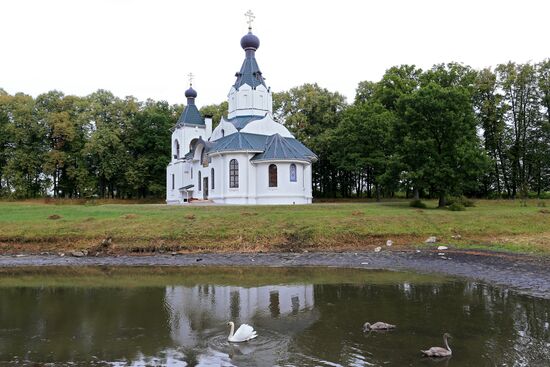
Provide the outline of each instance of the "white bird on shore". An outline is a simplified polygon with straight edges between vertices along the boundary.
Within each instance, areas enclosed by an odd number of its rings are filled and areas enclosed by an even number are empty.
[[[236,332],[234,332],[235,324],[231,321],[227,323],[230,327],[230,333],[228,337],[228,342],[244,342],[248,341],[257,337],[257,334],[253,327],[247,324],[243,324],[238,328]]]
[[[377,322],[371,325],[369,322],[366,322],[363,326],[363,327],[365,331],[376,330],[388,330],[396,328],[396,326],[394,325],[383,322]]]
[[[432,357],[447,357],[452,355],[452,351],[448,343],[448,338],[452,338],[451,334],[445,333],[443,336],[444,343],[446,347],[446,350],[445,348],[437,347],[431,347],[430,349],[426,350],[421,350],[421,351],[425,356]]]

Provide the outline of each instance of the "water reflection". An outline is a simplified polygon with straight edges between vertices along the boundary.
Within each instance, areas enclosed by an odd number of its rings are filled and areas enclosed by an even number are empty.
[[[191,275],[183,285],[171,278],[152,286],[143,287],[113,286],[103,287],[52,285],[26,287],[21,285],[0,287],[0,363],[18,365],[28,361],[43,363],[74,362],[81,365],[106,365],[243,366],[424,366],[428,365],[445,366],[550,366],[550,301],[522,296],[508,290],[489,286],[482,283],[443,279],[435,281],[417,280],[411,275],[380,272],[363,283],[345,273],[344,279],[355,279],[353,284],[321,281],[311,275],[301,284],[246,286],[193,283]],[[234,345],[227,343],[227,320],[254,325],[260,336],[249,343]],[[453,358],[436,362],[420,358],[419,349],[442,344],[441,335],[447,331],[453,334]],[[363,333],[361,326],[365,321],[381,321],[396,323],[399,329],[385,333]],[[337,274],[339,270],[325,270]]]

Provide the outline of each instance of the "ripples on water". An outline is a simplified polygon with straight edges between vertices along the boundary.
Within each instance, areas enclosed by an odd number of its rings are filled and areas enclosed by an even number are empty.
[[[271,285],[254,270],[259,286],[239,286],[235,280],[226,278],[234,269],[211,274],[209,283],[186,272],[183,280],[172,272],[152,283],[146,274],[135,274],[132,284],[109,271],[107,284],[101,283],[106,279],[87,276],[54,281],[19,278],[0,278],[0,365],[25,365],[148,366],[411,366],[550,366],[550,301],[516,294],[507,290],[478,283],[439,277],[419,277],[412,274],[328,269],[314,270],[292,270],[279,274]],[[247,343],[235,344],[227,342],[227,320],[254,325],[259,337]],[[434,346],[442,346],[442,332],[452,333],[453,358],[437,361],[422,358],[418,350]],[[399,327],[395,331],[362,333],[362,323],[380,320],[396,323]],[[294,284],[280,284],[289,279]]]

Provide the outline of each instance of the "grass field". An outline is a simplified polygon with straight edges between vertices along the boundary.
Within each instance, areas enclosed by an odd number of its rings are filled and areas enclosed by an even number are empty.
[[[455,212],[435,208],[436,202],[428,202],[428,209],[410,208],[407,201],[314,204],[305,206],[170,206],[160,204],[109,204],[101,205],[63,204],[36,202],[0,202],[0,251],[5,253],[55,251],[78,249],[96,251],[103,238],[112,237],[111,252],[196,251],[245,251],[362,250],[384,245],[387,239],[393,239],[394,248],[424,246],[424,240],[429,236],[438,236],[439,242],[463,248],[477,248],[529,253],[550,254],[550,201],[489,201],[479,200],[474,207]]]

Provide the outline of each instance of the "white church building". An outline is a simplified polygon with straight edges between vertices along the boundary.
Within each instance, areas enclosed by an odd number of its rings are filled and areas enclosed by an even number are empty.
[[[245,52],[245,59],[228,94],[228,115],[222,118],[218,126],[212,131],[212,119],[201,115],[195,104],[197,93],[191,86],[185,93],[187,104],[175,126],[171,137],[172,149],[171,160],[167,167],[167,185],[166,200],[168,204],[181,204],[196,200],[207,200],[215,203],[236,204],[307,204],[312,202],[312,163],[318,159],[313,152],[295,138],[284,125],[274,120],[272,113],[272,91],[266,84],[255,57],[260,44],[259,38],[253,34],[249,25],[249,31],[241,40],[241,46]]]

